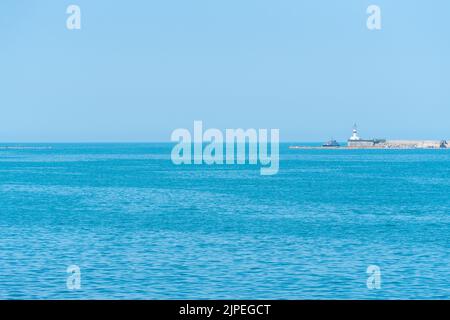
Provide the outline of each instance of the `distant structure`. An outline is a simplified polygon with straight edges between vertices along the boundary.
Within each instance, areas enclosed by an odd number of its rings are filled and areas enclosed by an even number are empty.
[[[361,140],[359,136],[358,135],[357,130],[357,126],[355,122],[353,129],[352,135],[349,140],[350,141],[357,141]]]
[[[382,144],[386,142],[386,140],[384,139],[371,139],[369,140],[365,139],[361,139],[358,134],[357,125],[355,124],[353,128],[352,136],[349,138],[347,143],[349,148],[350,147],[374,147]]]
[[[361,139],[358,134],[356,123],[353,128],[352,136],[348,140],[348,148],[381,148],[404,149],[426,149],[449,148],[448,144],[446,140],[396,140],[374,139],[369,140],[365,139]]]
[[[340,147],[340,145],[337,141],[332,138],[332,139],[326,142],[321,146],[324,147],[331,147],[333,148]]]
[[[349,149],[450,149],[450,140],[403,140],[369,139],[362,139],[358,133],[357,125],[355,123],[351,137],[347,141],[347,146],[341,146],[336,140],[332,139],[326,142],[321,147],[309,146],[290,146],[289,149],[307,149],[326,148]]]

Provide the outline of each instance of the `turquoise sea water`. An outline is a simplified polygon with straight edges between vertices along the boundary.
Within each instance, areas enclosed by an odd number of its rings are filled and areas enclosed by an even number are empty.
[[[240,298],[266,299],[353,299],[450,298],[450,150],[289,150],[287,144],[281,145],[280,172],[274,176],[260,176],[258,166],[174,166],[170,160],[171,144],[53,144],[51,149],[0,149],[0,299],[62,299],[115,299],[122,298],[155,299]],[[67,267],[74,264],[81,268],[81,290],[71,291],[66,288]],[[381,269],[381,289],[369,290],[366,285],[368,265],[378,265]]]

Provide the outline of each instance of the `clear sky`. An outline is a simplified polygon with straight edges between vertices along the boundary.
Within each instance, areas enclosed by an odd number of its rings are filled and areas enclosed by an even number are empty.
[[[194,120],[203,120],[205,127],[226,128],[279,128],[282,141],[322,141],[333,137],[340,140],[348,139],[354,122],[358,123],[361,136],[368,138],[409,138],[450,139],[450,0],[375,0],[371,1],[359,0],[121,0],[0,0],[0,142],[45,141],[168,141],[173,130],[181,127],[192,128]],[[382,31],[371,31],[366,28],[366,9],[371,4],[380,5],[382,15]],[[66,9],[72,3],[81,7],[81,30],[68,30]]]

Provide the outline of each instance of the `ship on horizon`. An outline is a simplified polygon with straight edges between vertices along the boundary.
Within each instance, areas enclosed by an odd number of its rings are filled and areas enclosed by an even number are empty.
[[[332,139],[328,141],[323,144],[322,147],[340,147],[340,145],[336,140]]]

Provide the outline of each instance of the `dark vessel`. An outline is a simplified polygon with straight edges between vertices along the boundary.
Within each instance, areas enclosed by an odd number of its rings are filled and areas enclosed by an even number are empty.
[[[337,141],[332,139],[333,140],[328,141],[321,146],[325,147],[338,147],[340,146],[338,142]]]

